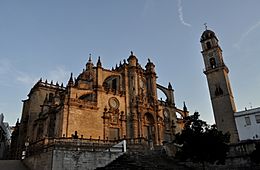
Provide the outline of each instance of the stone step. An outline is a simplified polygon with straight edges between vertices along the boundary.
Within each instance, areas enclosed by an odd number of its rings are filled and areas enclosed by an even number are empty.
[[[163,170],[171,169],[180,170],[184,170],[189,169],[183,165],[179,165],[177,162],[163,154],[159,154],[156,152],[152,152],[152,151],[149,153],[146,152],[144,153],[128,152],[111,163],[105,167],[98,169],[104,170],[108,170],[113,169],[117,170],[118,169],[133,169],[137,170],[141,169],[158,170],[158,169]]]
[[[0,160],[0,169],[3,170],[30,170],[21,162],[23,161],[17,160]]]

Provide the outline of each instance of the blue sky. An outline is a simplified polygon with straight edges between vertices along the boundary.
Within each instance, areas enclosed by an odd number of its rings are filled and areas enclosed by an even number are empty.
[[[120,61],[128,58],[131,49],[138,58],[141,65],[145,66],[148,57],[155,63],[159,83],[167,86],[170,81],[175,91],[175,99],[177,107],[182,108],[184,100],[190,112],[199,111],[202,119],[210,123],[214,122],[212,109],[207,86],[206,78],[202,71],[204,67],[201,54],[200,37],[204,29],[204,23],[217,34],[223,53],[225,63],[229,67],[231,84],[238,110],[260,106],[260,97],[259,93],[260,85],[260,55],[260,23],[259,0],[221,0],[215,1],[211,0],[127,0],[46,0],[42,1],[36,0],[0,0],[0,112],[5,114],[5,120],[13,125],[20,116],[22,109],[22,100],[26,99],[30,89],[36,81],[40,78],[67,83],[71,71],[76,77],[82,70],[91,52],[95,64],[99,55],[102,61],[103,67],[110,68]]]

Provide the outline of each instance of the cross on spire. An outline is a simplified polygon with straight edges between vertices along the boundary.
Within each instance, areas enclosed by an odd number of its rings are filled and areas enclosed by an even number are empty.
[[[205,29],[206,31],[207,29],[207,23],[204,23]]]

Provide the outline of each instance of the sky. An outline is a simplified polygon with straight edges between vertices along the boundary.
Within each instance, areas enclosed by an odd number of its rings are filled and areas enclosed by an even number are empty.
[[[230,70],[229,75],[235,99],[237,111],[260,106],[260,97],[259,93],[260,85],[260,47],[260,21],[259,0],[220,0],[216,1],[210,0],[105,0],[22,0],[0,0],[0,113],[4,113],[5,119],[10,125],[14,125],[17,119],[21,117],[22,107],[22,100],[26,99],[31,88],[40,78],[45,79],[62,82],[66,85],[72,71],[75,77],[82,72],[90,53],[95,64],[99,55],[101,58],[102,66],[109,69],[128,57],[131,50],[136,55],[140,64],[144,67],[149,57],[155,65],[159,84],[167,86],[170,81],[174,89],[175,101],[177,108],[182,108],[184,100],[191,114],[197,111],[201,114],[201,119],[206,120],[209,124],[213,124],[214,120],[206,78],[203,72],[204,65],[201,53],[200,37],[205,28],[203,23],[207,23],[208,28],[216,33],[223,51],[224,61]]]

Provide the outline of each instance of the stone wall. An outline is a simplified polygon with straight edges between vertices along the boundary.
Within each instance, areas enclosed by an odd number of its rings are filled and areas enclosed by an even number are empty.
[[[95,169],[98,167],[103,167],[105,166],[120,156],[123,155],[123,152],[119,152],[99,151],[89,151],[73,148],[70,149],[62,147],[60,147],[44,152],[40,152],[31,156],[27,157],[24,161],[25,165],[29,167],[32,170],[90,170]]]
[[[103,167],[105,166],[114,160],[121,155],[122,155],[122,153],[114,152],[100,152],[78,151],[58,150],[54,150],[53,155],[53,165],[52,170],[88,170],[95,169],[98,167]]]
[[[36,154],[32,156],[27,157],[24,161],[23,159],[23,163],[32,170],[52,170],[52,155],[53,151],[48,151],[46,152],[42,152],[38,154]]]

